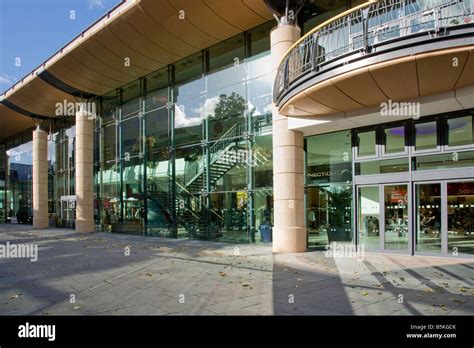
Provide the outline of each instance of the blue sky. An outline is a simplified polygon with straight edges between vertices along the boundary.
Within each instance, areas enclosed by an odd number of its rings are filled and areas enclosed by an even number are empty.
[[[96,20],[121,1],[117,0],[0,0],[0,95],[17,81],[33,70]]]

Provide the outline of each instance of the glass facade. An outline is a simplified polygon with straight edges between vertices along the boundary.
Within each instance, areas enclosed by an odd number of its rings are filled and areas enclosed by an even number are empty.
[[[5,209],[3,215],[9,222],[28,223],[32,223],[32,140],[31,135],[26,135],[11,141],[7,142],[5,149],[4,176],[5,180],[4,185],[5,190],[4,197],[4,205]]]
[[[75,125],[68,128],[64,128],[59,130],[48,137],[48,199],[49,206],[48,211],[50,219],[50,225],[58,227],[74,227],[75,221],[75,139]]]
[[[96,204],[96,220],[99,230],[183,238],[194,238],[232,242],[260,241],[259,225],[266,218],[272,221],[272,196],[271,121],[272,86],[269,35],[274,23],[267,23],[153,73],[98,99],[100,114],[95,127],[95,136],[98,146],[95,162]]]
[[[324,246],[333,241],[354,241],[367,250],[386,251],[404,253],[444,255],[474,254],[474,233],[471,228],[474,205],[472,201],[474,190],[474,146],[472,134],[472,112],[459,112],[451,114],[428,117],[421,120],[413,120],[319,135],[306,138],[306,187],[308,247]]]
[[[306,139],[306,177],[307,187],[306,191],[307,211],[308,247],[323,247],[332,242],[347,242],[352,240],[352,218],[351,214],[352,194],[352,155],[351,130],[311,137]]]

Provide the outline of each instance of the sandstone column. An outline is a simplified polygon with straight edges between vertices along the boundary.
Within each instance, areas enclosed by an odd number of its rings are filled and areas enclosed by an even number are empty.
[[[93,118],[87,111],[81,110],[76,113],[75,167],[75,175],[76,211],[76,219],[75,228],[77,232],[95,232],[94,212],[93,203],[94,198],[93,185]]]
[[[282,253],[302,252],[306,250],[307,238],[304,216],[304,163],[303,134],[300,132],[288,130],[288,118],[279,114],[277,108],[273,105],[273,170],[274,204],[273,252]],[[285,17],[282,17],[278,26],[271,32],[271,49],[273,76],[275,76],[279,64],[284,54],[300,36],[300,29],[296,26],[287,22]]]
[[[48,228],[49,223],[48,216],[48,170],[47,133],[39,128],[39,125],[33,133],[33,228]]]

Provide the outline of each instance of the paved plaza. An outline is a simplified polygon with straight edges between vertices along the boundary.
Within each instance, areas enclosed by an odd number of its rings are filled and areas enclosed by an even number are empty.
[[[77,234],[72,230],[62,229],[32,230],[31,226],[11,225],[0,226],[0,243],[38,245],[38,260],[34,262],[26,258],[0,258],[0,315],[296,315],[474,315],[474,259],[444,258],[367,253],[363,259],[326,257],[324,250],[297,254],[272,254],[270,246],[225,244],[190,240],[176,240],[105,233]]]

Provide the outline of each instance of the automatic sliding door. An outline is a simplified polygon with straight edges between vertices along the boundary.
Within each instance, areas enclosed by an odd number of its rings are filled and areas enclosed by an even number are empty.
[[[376,250],[380,249],[380,192],[378,184],[377,186],[359,186],[357,190],[358,196],[358,222],[359,244],[364,246],[365,249]]]
[[[447,183],[447,203],[448,253],[458,253],[474,254],[474,182],[457,182],[455,183]]]
[[[391,250],[408,251],[409,241],[409,203],[408,184],[396,184],[394,185],[384,185],[384,233],[384,250]]]
[[[416,219],[415,223],[416,251],[421,251],[435,253],[442,253],[442,208],[441,187],[441,183],[424,183],[422,184],[415,184],[416,196]]]

